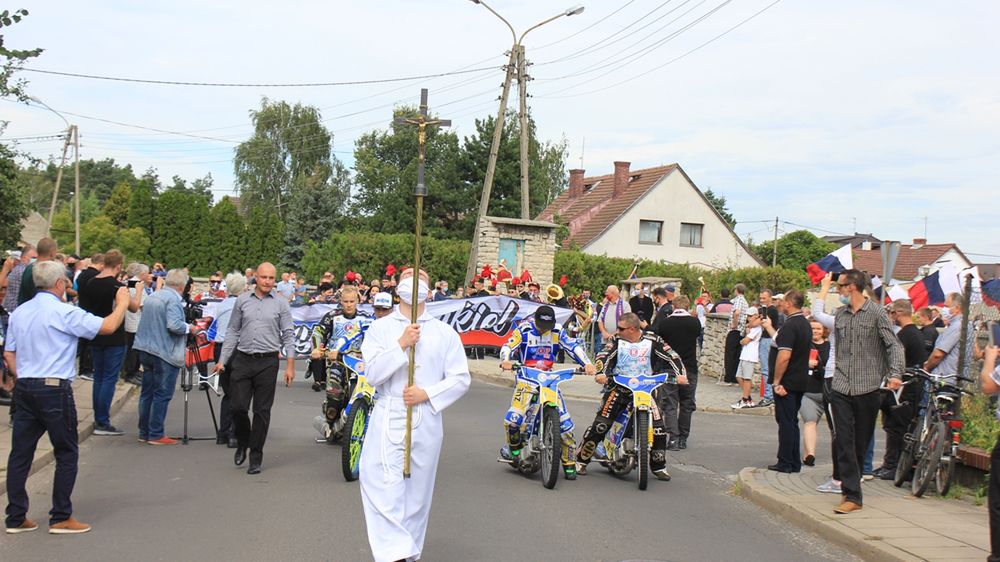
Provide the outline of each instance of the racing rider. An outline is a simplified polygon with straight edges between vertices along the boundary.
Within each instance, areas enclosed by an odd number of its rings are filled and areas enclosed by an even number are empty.
[[[372,321],[372,317],[358,310],[359,294],[357,287],[350,285],[344,285],[341,290],[339,310],[328,312],[313,329],[313,346],[311,357],[316,358],[326,357],[329,368],[326,379],[326,397],[322,407],[328,426],[333,428],[344,405],[350,381],[346,380],[346,371],[340,356],[344,353],[359,353],[363,338],[363,333]]]
[[[596,358],[597,371],[596,382],[604,384],[604,394],[595,419],[584,435],[578,455],[577,472],[586,475],[586,468],[594,454],[598,443],[603,440],[613,422],[624,408],[632,403],[632,391],[609,380],[615,375],[633,376],[637,374],[649,375],[670,372],[676,374],[676,384],[688,384],[687,378],[681,358],[656,334],[642,331],[640,318],[634,313],[628,313],[621,316],[617,324],[617,333],[604,346]],[[656,479],[670,481],[670,475],[666,468],[666,433],[664,421],[656,405],[658,401],[654,399],[652,406],[654,433],[650,466]],[[660,392],[661,387],[654,391],[654,396]]]
[[[500,350],[501,369],[512,370],[511,355],[517,350],[523,366],[544,370],[551,370],[559,349],[564,350],[578,363],[584,367],[587,375],[592,375],[597,371],[586,354],[583,343],[569,337],[561,325],[556,323],[554,309],[546,304],[537,308],[532,319],[524,322],[514,330],[509,340]],[[507,444],[501,449],[499,461],[517,466],[523,444],[520,439],[521,428],[527,408],[537,399],[538,391],[526,383],[517,381],[510,407],[504,419]],[[565,402],[560,394],[559,410],[561,419],[562,449],[562,462],[566,479],[572,480],[576,478],[576,466],[574,459],[573,422],[565,406]]]

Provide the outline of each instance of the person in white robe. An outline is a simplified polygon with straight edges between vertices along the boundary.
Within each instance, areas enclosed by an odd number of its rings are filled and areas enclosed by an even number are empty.
[[[369,541],[375,562],[420,559],[426,533],[443,435],[442,411],[463,396],[470,386],[469,368],[460,337],[453,328],[425,312],[424,305],[429,293],[429,277],[420,270],[418,294],[413,296],[412,268],[402,272],[397,288],[401,303],[395,312],[372,323],[362,345],[366,376],[378,393],[360,463],[360,485]],[[412,426],[411,478],[403,478],[406,405],[413,405]],[[408,387],[409,348],[415,344],[416,357],[415,384]],[[415,299],[418,304],[418,323],[412,324],[410,303]]]

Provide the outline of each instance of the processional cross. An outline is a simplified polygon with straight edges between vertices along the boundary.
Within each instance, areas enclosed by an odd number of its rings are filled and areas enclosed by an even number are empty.
[[[414,256],[413,264],[412,289],[413,300],[415,301],[418,291],[419,276],[421,265],[421,240],[423,205],[423,199],[428,194],[424,179],[425,173],[425,159],[426,131],[428,126],[450,126],[452,121],[443,119],[430,119],[428,113],[428,89],[421,89],[419,112],[416,117],[396,117],[393,123],[401,125],[406,124],[418,126],[418,162],[417,181],[414,191],[416,202]],[[404,462],[403,473],[404,477],[410,477],[412,430],[412,406],[407,406],[406,421]],[[414,386],[415,366],[415,345],[409,348],[408,386]],[[416,302],[411,302],[411,323],[416,324],[418,320],[418,307]]]

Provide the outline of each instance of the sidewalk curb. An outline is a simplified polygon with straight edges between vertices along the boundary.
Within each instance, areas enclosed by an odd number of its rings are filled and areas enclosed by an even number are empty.
[[[858,531],[836,528],[826,523],[826,518],[788,503],[787,498],[770,490],[767,485],[757,485],[755,474],[761,468],[747,467],[740,471],[737,478],[740,496],[766,510],[782,517],[793,524],[824,539],[843,547],[867,561],[876,562],[911,562],[924,560],[883,542],[879,537],[871,536]],[[831,519],[835,517],[832,512],[833,502],[831,500]]]
[[[698,406],[697,411],[702,412],[720,414],[745,415],[768,416],[773,415],[773,407],[738,410],[728,408],[713,406]],[[491,384],[513,388],[514,384],[514,380],[513,376],[507,376],[499,374],[493,374],[474,371],[470,373],[474,379]],[[568,399],[595,402],[599,402],[601,397],[598,395],[585,395],[572,392],[562,392],[563,396]]]
[[[28,478],[47,466],[54,461],[54,452],[51,448],[43,452],[36,452],[28,474]],[[124,394],[113,401],[110,407],[110,415],[113,416],[117,414],[129,399],[138,394],[140,387],[129,383],[122,383],[128,386]],[[86,440],[93,434],[95,424],[92,412],[83,420],[78,420],[78,443],[82,444]],[[0,496],[6,495],[6,472],[4,472],[3,477],[0,477]]]

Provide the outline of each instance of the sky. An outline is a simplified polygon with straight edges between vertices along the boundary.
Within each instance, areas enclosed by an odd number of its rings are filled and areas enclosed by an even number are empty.
[[[930,243],[956,242],[974,262],[1000,262],[1000,223],[989,206],[999,194],[996,165],[1000,158],[1000,47],[994,24],[1000,20],[1000,3],[984,0],[950,3],[924,1],[690,0],[577,1],[586,8],[582,14],[555,19],[524,37],[529,62],[528,102],[541,139],[568,142],[567,168],[583,167],[589,176],[612,173],[614,160],[630,161],[633,170],[677,161],[699,187],[726,196],[740,235],[758,242],[771,239],[776,216],[780,234],[807,226],[817,235],[869,232],[881,238],[906,241],[926,235]],[[506,52],[514,41],[508,28],[484,7],[465,0],[354,1],[80,2],[21,0],[31,15],[5,32],[6,47],[46,49],[25,68],[94,75],[169,81],[262,84],[375,81],[458,72],[462,74],[400,81],[317,87],[205,87],[108,81],[26,72],[29,92],[79,126],[82,158],[113,158],[140,171],[153,166],[165,181],[176,174],[190,180],[212,173],[217,197],[233,192],[233,148],[251,134],[249,114],[265,97],[317,106],[334,137],[334,153],[350,167],[354,140],[367,131],[387,127],[395,104],[415,104],[422,86],[430,90],[430,110],[452,120],[459,137],[474,134],[474,120],[496,114]],[[58,134],[64,121],[43,107],[2,102],[0,118],[10,121],[5,139]],[[545,0],[493,0],[490,4],[518,33],[573,6]],[[25,139],[19,147],[42,159],[59,156],[60,139]]]

